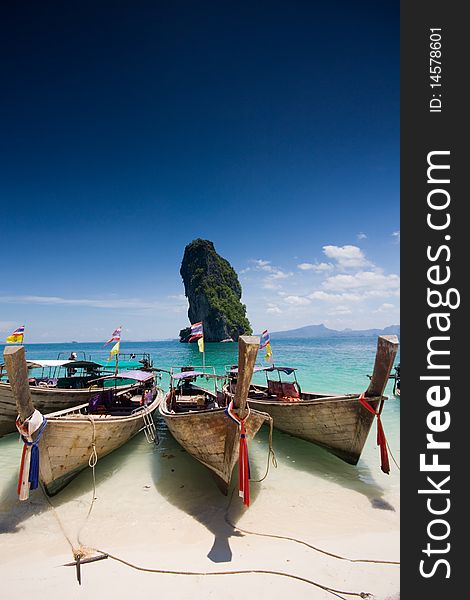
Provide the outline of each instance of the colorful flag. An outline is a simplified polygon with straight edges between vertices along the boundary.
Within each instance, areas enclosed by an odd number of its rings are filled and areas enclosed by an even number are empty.
[[[268,361],[272,358],[272,353],[270,341],[270,337],[268,331],[269,330],[264,330],[261,335],[260,338],[260,343],[259,348],[261,349],[265,348],[266,349],[265,360]]]
[[[192,324],[190,328],[191,330],[190,337],[188,341],[191,342],[196,339],[203,337],[203,323],[201,322],[197,322],[199,323]]]
[[[270,338],[269,335],[268,330],[264,330],[261,334],[260,339],[260,343],[259,348],[262,349],[266,347],[270,342]]]
[[[113,341],[120,341],[121,337],[121,334],[122,326],[115,329],[110,338],[104,345],[106,345]]]
[[[265,359],[266,361],[270,361],[272,357],[272,354],[271,345],[269,341],[268,343],[265,348],[266,348],[266,352]]]
[[[204,338],[202,335],[198,340],[198,347],[200,352],[204,353]]]
[[[11,334],[11,335],[6,338],[6,343],[21,343],[23,342],[24,334],[24,329],[25,329],[24,325],[19,327]]]
[[[118,355],[120,350],[120,341],[117,341],[115,345],[112,347],[108,360],[109,361],[113,358],[111,357]]]

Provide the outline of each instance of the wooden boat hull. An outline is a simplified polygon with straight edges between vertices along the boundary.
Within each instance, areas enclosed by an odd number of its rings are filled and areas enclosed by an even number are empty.
[[[189,413],[170,413],[167,408],[168,394],[165,401],[160,404],[159,411],[172,435],[181,446],[192,456],[208,468],[215,476],[217,484],[223,493],[227,494],[231,479],[233,470],[239,458],[239,432],[238,427],[225,413],[223,408],[203,410]],[[267,418],[253,409],[246,423],[247,440],[251,441]]]
[[[62,389],[46,387],[32,386],[30,388],[31,398],[34,405],[43,415],[77,406],[87,402],[96,392],[96,388],[90,390],[90,388],[82,389]],[[15,401],[10,385],[4,382],[0,382],[0,437],[16,431],[15,421],[18,413]],[[122,389],[131,388],[130,384],[117,388]]]
[[[358,396],[332,396],[323,396],[310,400],[306,399],[296,402],[254,400],[248,397],[249,408],[261,410],[269,414],[273,419],[274,428],[323,447],[341,459],[350,464],[357,464],[375,417],[359,403]],[[380,398],[366,398],[370,405],[376,410],[380,402]]]
[[[267,386],[251,386],[248,392],[248,403],[251,408],[264,411],[272,417],[274,427],[280,430],[323,447],[346,462],[355,465],[360,457],[375,416],[359,402],[359,394],[343,395],[304,393],[299,393],[300,388],[293,386],[287,388],[295,392],[296,397],[280,395],[271,381],[271,389]],[[383,395],[398,348],[398,338],[394,336],[378,336],[377,349],[373,373],[365,395],[368,402],[376,412],[385,398]],[[225,386],[225,391],[230,397],[230,386]],[[286,389],[281,382],[281,393]]]
[[[136,414],[125,416],[95,415],[84,415],[79,412],[79,407],[47,415],[47,424],[39,443],[40,455],[40,478],[48,495],[54,495],[64,487],[82,470],[88,466],[90,457],[93,449],[92,444],[94,439],[98,460],[120,447],[144,428],[143,415],[148,415],[153,419],[153,414],[163,398],[163,392],[159,389],[154,401]]]

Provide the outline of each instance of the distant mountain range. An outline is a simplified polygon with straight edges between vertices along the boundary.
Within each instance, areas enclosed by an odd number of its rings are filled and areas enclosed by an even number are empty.
[[[383,329],[351,330],[353,329],[336,330],[327,328],[324,324],[320,324],[318,325],[311,325],[285,331],[274,332],[270,332],[270,339],[297,338],[310,338],[333,337],[356,337],[377,335],[386,334],[393,335],[391,334],[400,335],[400,325],[391,325]]]

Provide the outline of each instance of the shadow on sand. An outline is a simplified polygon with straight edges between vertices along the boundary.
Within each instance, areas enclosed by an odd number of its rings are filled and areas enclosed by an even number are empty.
[[[278,468],[288,467],[296,470],[300,469],[305,472],[332,482],[361,494],[367,498],[373,508],[377,509],[395,511],[394,507],[384,499],[385,491],[376,481],[369,468],[362,459],[355,466],[344,462],[324,449],[311,443],[274,429],[273,436],[273,445],[278,463]],[[258,435],[260,440],[267,443],[267,430],[264,426],[262,430]]]
[[[163,420],[159,419],[157,425],[161,442],[158,454],[152,464],[152,475],[159,493],[173,505],[195,519],[214,535],[214,542],[207,555],[210,560],[216,563],[231,562],[232,554],[229,542],[230,537],[240,537],[242,534],[228,524],[225,518],[230,504],[230,520],[236,524],[246,510],[236,491],[232,502],[230,502],[234,488],[238,481],[237,466],[233,473],[231,485],[227,496],[223,495],[218,488],[209,470],[185,451],[172,436],[165,426]],[[264,473],[264,465],[251,463],[252,478],[257,478]],[[260,486],[251,484],[250,489],[252,505],[256,500]]]
[[[210,560],[218,563],[231,561],[232,555],[229,541],[231,537],[240,537],[242,534],[227,523],[226,516],[230,506],[230,520],[235,526],[246,510],[235,492],[232,503],[230,500],[239,475],[235,467],[228,496],[222,495],[216,485],[209,470],[188,454],[174,439],[160,419],[157,425],[161,442],[157,455],[152,463],[152,475],[159,492],[172,504],[195,519],[214,535],[214,542],[207,555]],[[384,497],[384,489],[376,482],[369,467],[361,460],[357,466],[347,464],[320,447],[278,431],[274,429],[273,442],[279,469],[300,469],[312,475],[326,479],[365,496],[374,509],[395,511],[395,509]],[[268,430],[264,426],[257,435],[254,441],[260,441],[261,453],[256,452],[256,461],[251,462],[251,478],[257,479],[264,474],[266,465],[265,458],[268,445]],[[251,485],[251,499],[253,504],[262,489],[262,483]]]
[[[31,492],[28,501],[19,502],[17,494],[17,486],[18,470],[21,453],[21,447],[18,443],[18,462],[12,466],[13,475],[8,483],[4,486],[4,490],[0,497],[0,534],[13,533],[20,530],[23,522],[32,517],[52,509],[43,491],[39,488]],[[84,510],[88,510],[93,488],[92,470],[88,467],[81,472],[62,490],[51,498],[52,505],[57,508],[73,501],[83,502]],[[123,446],[110,454],[98,460],[95,470],[96,480],[99,484],[112,477],[118,478],[120,469],[133,452],[137,451],[137,447],[142,441],[141,436],[136,436]]]

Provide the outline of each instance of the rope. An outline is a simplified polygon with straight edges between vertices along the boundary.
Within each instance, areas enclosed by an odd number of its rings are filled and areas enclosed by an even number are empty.
[[[75,546],[67,534],[56,508],[53,504],[46,491],[42,483],[41,484],[41,489],[47,502],[52,509],[54,516],[58,522],[61,530],[72,551],[75,558],[76,552]]]
[[[270,462],[272,462],[274,468],[277,468],[277,460],[274,452],[273,445],[273,420],[271,416],[267,413],[262,412],[258,411],[262,415],[269,421],[270,430],[269,432],[268,443],[269,447],[268,448],[267,463],[266,470],[264,476],[260,479],[257,480],[249,478],[251,482],[258,483],[262,482],[267,476],[269,472]],[[233,498],[233,491],[232,496]]]
[[[98,461],[98,456],[96,450],[96,429],[95,422],[92,416],[88,415],[88,419],[92,426],[92,450],[88,462],[89,467],[92,469],[93,491],[92,499],[90,504],[89,509],[84,521],[77,534],[77,540],[81,547],[80,534],[83,529],[87,523],[93,508],[96,497],[96,480],[95,467]]]
[[[373,597],[370,593],[362,592],[352,592],[336,589],[306,578],[292,574],[280,571],[260,569],[249,569],[225,571],[185,571],[161,569],[157,569],[145,567],[130,562],[97,548],[93,548],[93,550],[107,556],[112,559],[136,570],[145,572],[172,575],[195,576],[213,576],[230,575],[259,574],[272,575],[290,578],[300,581],[319,588],[335,596],[344,600],[344,596],[352,596],[365,599]]]
[[[246,534],[262,537],[269,537],[275,539],[279,539],[291,541],[305,546],[319,553],[341,560],[353,563],[364,563],[381,564],[400,565],[400,561],[393,561],[369,559],[353,559],[333,553],[312,545],[307,542],[292,537],[273,534],[270,534],[255,532],[243,529],[237,526],[229,520],[228,514],[230,510],[233,499],[233,490],[231,496],[224,518],[224,519],[229,526],[236,530]]]
[[[392,458],[393,461],[398,470],[400,470],[400,467],[396,460],[392,451],[390,448],[389,443],[388,445],[388,440],[386,440],[387,446],[389,453]]]
[[[45,498],[52,510],[55,517],[64,536],[71,548],[74,559],[77,560],[86,556],[88,550],[94,550],[91,548],[87,549],[81,541],[80,539],[80,535],[90,516],[96,499],[96,482],[95,467],[98,460],[98,456],[96,450],[96,429],[94,420],[91,416],[87,416],[92,426],[92,449],[88,463],[92,470],[93,486],[93,493],[91,502],[88,511],[84,521],[77,533],[77,540],[79,547],[77,548],[71,540],[67,533],[56,508],[47,494],[42,483],[41,488]]]

